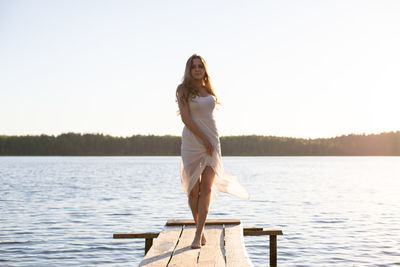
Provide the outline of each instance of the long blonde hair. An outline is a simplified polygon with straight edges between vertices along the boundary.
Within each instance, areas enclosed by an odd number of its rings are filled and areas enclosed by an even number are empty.
[[[207,92],[215,97],[217,103],[219,104],[213,88],[211,84],[206,63],[204,59],[198,54],[193,54],[187,61],[184,76],[181,84],[177,87],[176,94],[176,98],[177,102],[181,102],[187,103],[196,96],[199,96],[199,91],[193,78],[191,74],[192,61],[196,58],[200,59],[203,65],[205,72],[204,76],[201,81],[202,85],[206,88]]]

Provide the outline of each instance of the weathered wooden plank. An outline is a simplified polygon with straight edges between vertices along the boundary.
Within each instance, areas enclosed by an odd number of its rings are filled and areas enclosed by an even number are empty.
[[[201,247],[200,252],[198,263],[198,267],[225,267],[225,257],[224,238],[224,234],[223,225],[205,225],[205,234],[207,241],[206,245]]]
[[[244,243],[243,236],[249,236],[270,235],[270,266],[276,266],[277,260],[277,235],[281,235],[284,233],[279,229],[264,229],[261,227],[243,227],[239,219],[207,219],[205,228],[207,240],[207,245],[200,248],[202,249],[191,249],[190,245],[194,237],[196,231],[194,220],[188,220],[168,220],[166,225],[161,233],[114,233],[113,238],[146,238],[146,251],[151,248],[143,259],[139,266],[162,266],[189,267],[193,266],[204,267],[221,267],[225,266],[232,267],[240,266],[243,267],[252,266],[246,251]],[[151,246],[152,240],[157,237],[155,244]]]
[[[168,265],[170,267],[174,266],[177,267],[192,267],[196,266],[198,257],[199,249],[192,249],[191,244],[195,235],[196,227],[193,225],[185,225],[183,228],[182,234],[179,239],[178,244],[174,252],[170,262]],[[167,229],[172,226],[166,226]]]
[[[158,233],[114,233],[113,236],[114,239],[125,238],[155,238],[160,234]]]
[[[257,230],[250,230],[245,228],[244,231],[244,235],[247,236],[252,236],[269,235],[283,235],[283,234],[282,230],[277,229],[273,229]]]
[[[240,224],[240,219],[207,219],[205,224],[207,225],[226,224]],[[177,219],[179,220],[173,219],[169,219],[166,224],[167,226],[178,225],[195,225],[195,223],[193,219]]]
[[[246,236],[273,235],[283,235],[283,234],[282,230],[278,229],[264,229],[261,227],[244,227],[243,229],[245,237]],[[131,238],[155,238],[157,237],[159,233],[155,233],[147,232],[145,233],[114,233],[113,236],[114,239]],[[171,225],[185,225],[178,222],[171,222],[170,226]],[[212,222],[211,223],[207,223],[207,225],[219,224],[221,223]],[[189,225],[193,225],[191,224],[186,224]]]
[[[263,229],[262,227],[252,226],[243,226],[243,230],[246,231],[246,230],[251,231],[262,231]]]
[[[147,266],[145,267],[156,266],[158,267],[163,266],[167,266],[167,265],[176,246],[176,244],[182,232],[182,226],[172,226],[170,227],[165,227],[159,235],[155,242],[151,248],[145,256],[139,265],[140,266]]]
[[[242,223],[238,225],[225,225],[225,244],[226,266],[229,267],[234,267],[239,266],[243,267],[252,266],[246,251],[243,238],[243,230]]]

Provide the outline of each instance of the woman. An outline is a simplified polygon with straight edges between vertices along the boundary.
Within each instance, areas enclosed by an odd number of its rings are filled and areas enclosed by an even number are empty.
[[[187,60],[183,81],[178,87],[176,93],[177,100],[182,121],[185,125],[182,134],[181,157],[181,180],[184,191],[188,197],[189,205],[196,223],[196,232],[191,247],[196,248],[206,244],[206,239],[204,235],[203,230],[212,197],[217,197],[211,187],[215,186],[217,190],[229,193],[245,199],[250,198],[245,189],[239,184],[236,177],[228,174],[224,173],[221,158],[220,142],[215,121],[213,117],[213,111],[217,102],[217,98],[211,85],[206,65],[204,59],[198,55],[194,54]]]

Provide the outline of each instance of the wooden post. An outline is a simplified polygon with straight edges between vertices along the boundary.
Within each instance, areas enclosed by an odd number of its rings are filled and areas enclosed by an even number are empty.
[[[270,235],[270,245],[269,243],[270,251],[270,266],[272,267],[276,267],[277,265],[277,236],[275,235]]]
[[[153,243],[153,238],[146,238],[145,241],[145,256],[151,247]]]
[[[277,266],[277,235],[283,235],[282,230],[276,229],[264,229],[260,227],[244,227],[243,232],[244,236],[252,236],[269,235],[270,241],[270,246],[269,244],[270,252],[270,266],[275,267]]]

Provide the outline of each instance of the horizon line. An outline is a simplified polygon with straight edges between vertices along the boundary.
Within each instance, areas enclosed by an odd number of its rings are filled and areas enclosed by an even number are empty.
[[[30,134],[10,135],[0,134],[0,137],[24,137],[31,136],[29,137],[42,136],[51,136],[58,137],[62,135],[70,134],[83,135],[97,135],[108,136],[116,138],[127,138],[135,136],[150,136],[163,137],[168,136],[177,137],[181,137],[180,135],[166,134],[134,134],[127,136],[118,136],[96,132],[64,132],[59,134],[48,134],[44,133],[38,134]],[[273,137],[285,138],[300,139],[329,139],[341,137],[346,136],[369,136],[374,135],[389,134],[393,133],[395,134],[400,133],[400,130],[393,130],[391,131],[385,131],[377,133],[354,133],[344,134],[328,137],[301,137],[285,136],[273,135],[251,134],[227,135],[219,136],[220,138],[227,137],[238,137],[250,136]]]

